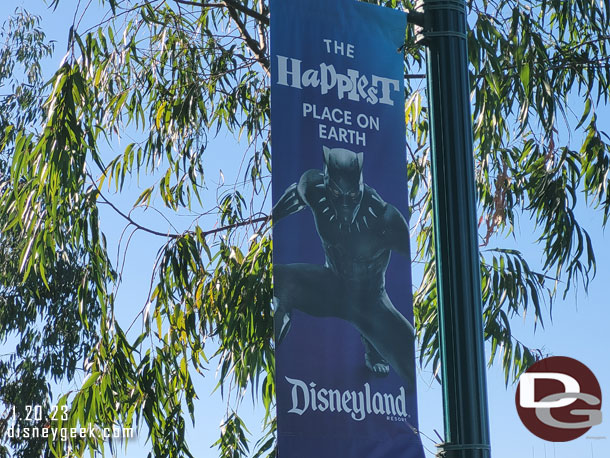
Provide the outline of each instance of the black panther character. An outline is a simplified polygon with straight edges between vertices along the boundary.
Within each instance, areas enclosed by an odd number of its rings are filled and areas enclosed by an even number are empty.
[[[322,243],[326,260],[324,266],[300,263],[274,266],[274,293],[276,340],[279,344],[289,330],[291,310],[297,309],[316,317],[337,317],[351,322],[360,332],[365,348],[365,364],[375,375],[388,375],[390,366],[407,382],[408,389],[414,387],[414,330],[410,323],[393,305],[385,290],[385,273],[393,250],[408,257],[409,249],[409,231],[405,219],[395,207],[385,202],[374,189],[363,183],[362,170],[363,156],[346,149],[324,147],[324,170],[307,170],[298,181],[288,188],[273,208],[272,216],[275,224],[283,218],[309,207],[313,214],[317,231]]]

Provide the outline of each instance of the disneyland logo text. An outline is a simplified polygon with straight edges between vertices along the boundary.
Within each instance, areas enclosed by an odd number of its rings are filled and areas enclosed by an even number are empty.
[[[363,100],[371,105],[382,104],[393,106],[392,93],[399,93],[400,84],[398,80],[373,75],[369,78],[354,69],[347,69],[346,74],[339,73],[332,64],[321,63],[318,67],[304,69],[301,60],[277,55],[277,84],[301,90],[308,87],[319,88],[322,95],[326,95],[331,91],[336,91],[337,98],[341,100],[345,98],[357,102]]]
[[[367,415],[389,415],[407,418],[406,397],[404,388],[400,386],[399,393],[395,395],[376,392],[372,395],[369,383],[364,384],[363,390],[357,392],[348,390],[342,391],[336,389],[318,388],[314,382],[307,383],[301,380],[284,377],[292,386],[291,396],[292,400],[292,407],[287,413],[302,415],[310,409],[316,411],[344,412],[350,415],[354,421],[363,421]]]

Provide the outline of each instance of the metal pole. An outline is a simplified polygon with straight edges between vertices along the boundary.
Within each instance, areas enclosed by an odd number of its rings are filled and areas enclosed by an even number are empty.
[[[471,115],[470,111],[466,30],[466,9],[464,0],[423,0],[424,36],[427,47],[427,76],[430,117],[433,208],[441,355],[441,370],[444,412],[445,443],[439,445],[438,457],[451,458],[490,458],[490,449],[483,335],[479,256],[477,236],[476,207]]]

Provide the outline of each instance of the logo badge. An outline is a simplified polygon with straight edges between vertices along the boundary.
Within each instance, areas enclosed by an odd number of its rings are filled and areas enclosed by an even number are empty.
[[[573,440],[583,435],[593,426],[600,424],[602,420],[601,406],[602,402],[601,388],[595,376],[587,366],[572,358],[556,356],[543,359],[534,364],[520,376],[515,399],[518,413],[523,423],[528,430],[541,439],[554,442],[565,442]]]

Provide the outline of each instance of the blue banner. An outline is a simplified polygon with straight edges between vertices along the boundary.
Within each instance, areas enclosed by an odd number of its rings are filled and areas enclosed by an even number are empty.
[[[272,93],[271,97],[273,180],[274,307],[275,311],[278,442],[279,458],[423,458],[423,451],[417,431],[414,341],[407,196],[404,100],[404,61],[401,49],[405,39],[406,15],[398,11],[349,0],[271,0]]]

